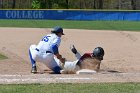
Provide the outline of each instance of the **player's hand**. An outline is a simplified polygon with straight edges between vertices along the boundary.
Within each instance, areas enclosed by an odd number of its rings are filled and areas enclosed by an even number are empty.
[[[63,58],[61,54],[60,56],[59,52],[58,54],[55,54],[59,60],[63,63],[65,63],[66,59],[67,58]]]
[[[65,63],[66,59],[67,58],[62,58],[59,60],[63,63]]]

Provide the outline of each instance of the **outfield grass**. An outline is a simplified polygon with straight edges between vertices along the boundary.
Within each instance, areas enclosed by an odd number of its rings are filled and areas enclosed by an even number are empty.
[[[17,85],[19,84],[15,85],[0,85],[0,93],[140,93],[140,84],[138,83],[96,83],[92,84],[23,84]]]
[[[0,54],[0,60],[7,59],[8,59],[8,57],[2,54]]]
[[[51,28],[57,25],[64,27],[62,28],[77,29],[87,29],[102,30],[120,30],[135,31],[140,31],[140,22],[138,21],[80,21],[64,20],[0,20],[0,27],[23,27],[38,28]]]

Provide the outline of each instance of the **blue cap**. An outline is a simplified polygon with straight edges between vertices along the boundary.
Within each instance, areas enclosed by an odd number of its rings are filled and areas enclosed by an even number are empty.
[[[57,26],[53,28],[52,33],[62,33],[62,35],[64,35],[63,30],[64,29],[59,26]]]

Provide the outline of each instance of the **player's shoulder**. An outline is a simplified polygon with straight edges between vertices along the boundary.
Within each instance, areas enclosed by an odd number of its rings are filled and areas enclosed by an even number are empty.
[[[91,56],[92,53],[84,53],[83,55]]]
[[[80,59],[80,60],[84,60],[83,59],[92,57],[91,53],[84,53]]]
[[[45,35],[47,36],[54,39],[57,39],[57,35],[55,34],[47,34],[49,35]]]
[[[47,34],[47,36],[51,36],[52,37],[56,35],[52,34]]]
[[[49,35],[53,37],[54,38],[59,39],[61,38],[57,36],[57,35],[53,33]]]

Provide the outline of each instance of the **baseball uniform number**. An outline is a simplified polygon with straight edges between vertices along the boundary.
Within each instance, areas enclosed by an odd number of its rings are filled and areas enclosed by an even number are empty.
[[[41,40],[47,42],[49,41],[49,37],[52,37],[50,36],[46,36]]]

